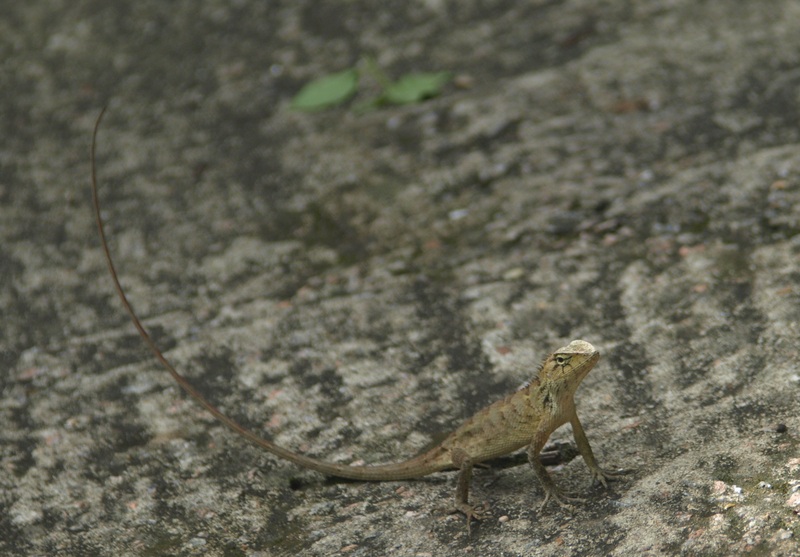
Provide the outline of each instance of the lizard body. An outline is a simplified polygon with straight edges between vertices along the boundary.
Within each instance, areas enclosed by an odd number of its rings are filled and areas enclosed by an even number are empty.
[[[599,359],[599,352],[588,341],[576,340],[557,350],[545,359],[536,376],[517,391],[483,409],[467,420],[438,445],[421,455],[393,464],[354,466],[327,462],[292,451],[257,435],[220,411],[174,368],[147,332],[128,300],[119,281],[106,239],[98,195],[95,158],[97,135],[104,108],[95,122],[91,148],[91,184],[95,218],[107,265],[122,304],[146,344],[183,390],[226,426],[258,446],[297,465],[331,476],[363,481],[382,481],[414,479],[447,469],[459,469],[454,507],[465,514],[469,525],[471,518],[482,518],[468,502],[468,492],[473,466],[478,463],[507,454],[526,446],[530,463],[545,492],[542,509],[551,498],[563,506],[569,507],[568,502],[580,500],[561,494],[538,456],[551,433],[566,422],[571,423],[575,440],[594,480],[604,484],[620,473],[601,470],[595,459],[576,412],[573,396],[579,385]]]

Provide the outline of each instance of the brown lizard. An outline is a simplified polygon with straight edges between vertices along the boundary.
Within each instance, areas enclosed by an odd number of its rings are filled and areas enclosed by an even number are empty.
[[[183,390],[226,426],[261,448],[298,465],[331,476],[364,481],[386,481],[419,478],[441,470],[459,469],[454,509],[466,514],[468,526],[472,518],[481,519],[480,514],[468,503],[468,492],[474,465],[512,452],[527,445],[528,459],[545,493],[540,510],[552,499],[564,507],[570,507],[569,502],[582,500],[564,494],[558,489],[540,459],[540,453],[552,432],[565,423],[570,422],[577,447],[588,467],[593,480],[607,487],[607,481],[625,472],[610,472],[599,467],[576,412],[574,395],[581,382],[598,361],[600,353],[588,341],[576,340],[557,350],[546,358],[535,377],[515,392],[483,409],[470,418],[438,445],[419,456],[394,464],[355,466],[325,462],[287,449],[257,435],[220,411],[198,391],[172,365],[149,335],[131,306],[120,284],[107,242],[98,196],[95,156],[98,130],[105,108],[95,122],[91,148],[91,184],[95,218],[106,262],[116,290],[126,311],[146,344]]]

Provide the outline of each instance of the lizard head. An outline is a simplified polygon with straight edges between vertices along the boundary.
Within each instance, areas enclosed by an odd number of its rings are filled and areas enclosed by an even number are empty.
[[[541,383],[561,384],[570,387],[566,390],[573,394],[575,390],[599,359],[600,355],[598,350],[591,344],[582,340],[575,340],[553,352],[544,362],[539,374],[539,379]]]

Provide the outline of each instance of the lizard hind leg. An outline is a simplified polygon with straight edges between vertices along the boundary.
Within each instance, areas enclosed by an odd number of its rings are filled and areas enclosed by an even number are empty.
[[[469,489],[471,481],[474,464],[471,458],[467,452],[460,448],[451,449],[451,458],[454,465],[459,468],[459,472],[455,496],[455,511],[463,513],[466,516],[468,535],[471,530],[471,523],[473,519],[480,521],[485,516],[469,503]]]

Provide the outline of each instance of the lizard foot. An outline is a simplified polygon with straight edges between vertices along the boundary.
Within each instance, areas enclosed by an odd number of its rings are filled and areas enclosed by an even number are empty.
[[[575,509],[572,503],[583,503],[587,499],[567,495],[555,488],[551,488],[546,490],[544,499],[539,509],[539,513],[543,511],[549,501],[552,500],[566,510],[573,512]]]
[[[468,537],[471,533],[471,524],[473,519],[479,522],[484,519],[486,515],[484,510],[480,510],[465,502],[458,502],[451,512],[457,513],[461,513],[466,516]]]
[[[626,469],[611,471],[612,470],[606,470],[598,467],[589,471],[592,477],[592,485],[600,484],[607,489],[609,481],[614,481],[631,472],[631,470],[624,470]]]

